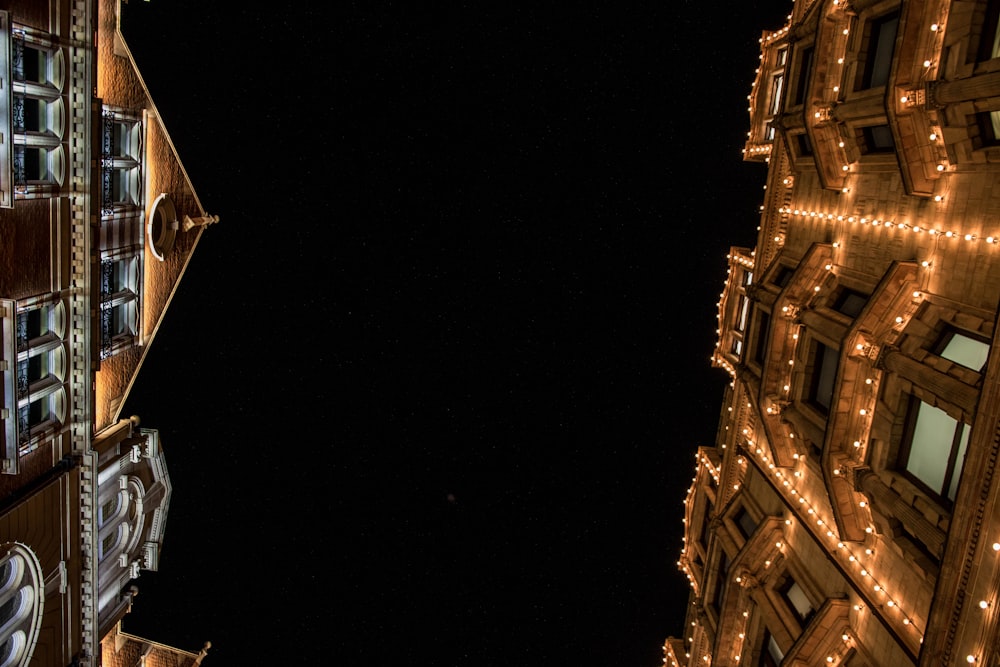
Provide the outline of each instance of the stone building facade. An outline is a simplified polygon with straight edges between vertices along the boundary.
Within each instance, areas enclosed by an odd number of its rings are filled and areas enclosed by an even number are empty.
[[[157,430],[139,427],[138,417],[124,418],[119,412],[206,225],[196,222],[219,219],[207,214],[196,195],[119,30],[119,0],[0,0],[0,395],[0,667],[116,664],[118,651],[138,649],[144,660],[166,648],[120,633],[120,620],[131,608],[140,571],[157,569],[172,488]],[[173,651],[188,661],[161,664],[199,664],[204,655]]]
[[[750,125],[743,158],[767,166],[756,248],[732,247],[718,311],[719,336],[711,362],[732,378],[723,397],[716,443],[697,449],[694,476],[685,503],[685,538],[677,565],[692,584],[683,633],[664,642],[665,665],[803,665],[883,666],[1000,665],[1000,483],[996,467],[1000,446],[1000,360],[995,354],[1000,276],[1000,1],[797,0],[785,25],[761,34],[759,66],[748,97]]]

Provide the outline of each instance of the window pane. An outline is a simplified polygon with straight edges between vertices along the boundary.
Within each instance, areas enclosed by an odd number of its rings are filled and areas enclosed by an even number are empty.
[[[740,294],[738,305],[738,319],[736,327],[737,331],[741,332],[745,331],[749,310],[749,301],[746,296]]]
[[[980,371],[986,363],[990,345],[957,333],[952,335],[939,356],[974,370]]]
[[[5,590],[12,582],[12,576],[14,568],[13,562],[9,559],[4,561],[2,566],[0,566],[0,590]]]
[[[0,605],[0,625],[4,624],[11,620],[13,617],[20,595],[14,594],[2,605]]]
[[[800,60],[800,64],[797,84],[795,90],[794,104],[798,105],[804,102],[805,95],[811,70],[814,50],[814,47],[808,46],[804,51]]]
[[[961,435],[954,467],[954,471],[951,478],[947,495],[949,499],[954,501],[956,496],[959,481],[963,466],[971,428],[968,424],[963,423]]]
[[[879,125],[875,126],[870,126],[862,129],[862,133],[864,140],[864,149],[866,153],[892,152],[895,148],[894,141],[890,127],[887,125]]]
[[[767,654],[773,659],[775,664],[780,664],[784,656],[773,636],[769,636],[767,647]]]
[[[775,74],[772,80],[771,98],[769,103],[768,114],[771,115],[776,115],[780,109],[781,95],[783,91],[783,74]]]
[[[757,527],[757,524],[749,513],[744,507],[739,513],[737,517],[737,523],[746,538],[749,538],[755,531]]]
[[[47,59],[44,51],[26,45],[23,50],[23,68],[22,72],[24,81],[40,83],[46,83],[46,65]]]
[[[759,364],[763,366],[766,355],[767,340],[769,332],[769,315],[766,311],[758,310],[758,324],[756,334],[754,353],[754,358]]]
[[[28,414],[28,427],[34,427],[48,421],[50,413],[49,406],[49,399],[46,395],[46,397],[36,400],[30,403]]]
[[[129,178],[129,170],[115,170],[111,178],[112,192],[112,201],[115,203],[128,203],[132,200],[130,199]]]
[[[48,177],[47,162],[47,156],[45,149],[32,147],[22,147],[18,146],[16,151],[21,153],[22,157],[22,174],[23,178],[29,181],[46,181]]]
[[[945,412],[926,403],[918,402],[918,411],[906,466],[906,470],[926,484],[932,489],[940,493],[943,489],[947,466],[958,423]]]
[[[865,87],[876,87],[883,86],[888,83],[899,18],[896,14],[877,21],[872,27],[872,41],[868,55],[868,75]]]
[[[23,130],[31,132],[40,132],[46,129],[45,125],[45,104],[40,100],[33,98],[23,98]]]
[[[812,605],[808,598],[797,582],[793,582],[786,592],[785,595],[800,617],[804,620],[812,611]]]
[[[123,334],[127,331],[128,317],[124,305],[115,305],[112,310],[112,333],[115,335],[119,335]]]
[[[809,397],[812,402],[827,410],[831,407],[834,391],[837,368],[839,361],[839,351],[820,343],[816,343],[812,378],[811,393]]]
[[[809,156],[813,155],[813,150],[810,138],[807,134],[804,133],[797,136],[799,151],[800,155],[805,156]]]

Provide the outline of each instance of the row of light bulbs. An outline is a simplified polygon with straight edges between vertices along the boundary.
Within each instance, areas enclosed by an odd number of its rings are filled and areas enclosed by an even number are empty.
[[[953,239],[958,239],[970,242],[981,241],[995,245],[1000,243],[1000,237],[992,235],[983,236],[971,233],[964,233],[894,221],[895,220],[863,216],[850,215],[839,213],[789,207],[779,207],[778,212],[785,215],[823,220],[834,222],[844,222],[852,224],[868,225],[918,233],[925,233],[931,236]],[[939,196],[938,201],[943,200]]]

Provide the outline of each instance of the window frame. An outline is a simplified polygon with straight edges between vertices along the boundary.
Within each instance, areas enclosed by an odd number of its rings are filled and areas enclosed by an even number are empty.
[[[761,641],[760,653],[757,663],[757,667],[779,667],[784,658],[784,654],[770,630],[765,626]],[[772,647],[779,655],[775,656],[772,652]]]
[[[6,552],[0,559],[5,563],[13,563],[16,570],[0,588],[0,605],[16,599],[11,617],[0,620],[0,648],[5,647],[13,640],[14,645],[10,654],[0,661],[0,667],[11,667],[25,664],[25,660],[32,654],[32,650],[38,637],[38,609],[44,597],[40,567],[34,554],[22,545],[8,543]]]
[[[16,356],[14,398],[17,406],[15,420],[18,456],[22,456],[38,448],[45,439],[60,428],[65,417],[65,385],[68,369],[63,337],[65,333],[64,313],[59,301],[37,301],[18,307],[14,321]],[[44,368],[46,372],[42,377],[32,378],[26,372],[33,359],[45,356]],[[35,312],[40,313],[35,323]]]
[[[142,264],[141,249],[133,247],[102,254],[101,265],[100,300],[100,359],[106,359],[136,344],[141,333],[141,306]]]
[[[10,153],[10,175],[15,199],[55,196],[64,181],[67,161],[63,141],[65,130],[65,105],[62,92],[65,75],[61,49],[50,40],[47,35],[37,34],[25,28],[16,28],[11,31],[10,75],[11,85],[7,93],[11,112],[9,131],[12,139]],[[45,111],[37,129],[29,129],[24,120],[25,108],[29,100],[45,104]],[[38,76],[27,76],[24,64],[32,60],[40,61]],[[39,55],[33,59],[25,57],[28,50]]]
[[[990,340],[985,337],[971,333],[947,324],[931,348],[932,353],[955,364],[980,374],[984,372],[991,351]],[[986,355],[981,364],[978,368],[964,364],[957,354],[947,355],[948,349],[956,338],[963,339],[975,344],[979,344],[985,347]]]
[[[815,44],[809,44],[803,46],[801,50],[797,55],[796,62],[795,82],[790,106],[795,107],[803,105],[805,103],[815,58]]]
[[[101,216],[106,219],[128,215],[144,206],[143,187],[144,124],[142,118],[113,107],[104,107],[102,111],[101,156]]]
[[[890,125],[886,123],[868,125],[860,127],[856,131],[860,151],[862,155],[885,155],[894,154],[896,150],[895,140]],[[884,141],[887,137],[888,142]]]
[[[847,287],[841,286],[837,290],[833,297],[829,302],[829,307],[838,313],[853,320],[857,318],[862,313],[870,298],[869,294]]]
[[[903,430],[896,458],[896,468],[904,477],[944,507],[950,510],[953,506],[966,455],[972,427],[971,423],[956,419],[939,408],[924,401],[914,394],[910,394],[907,403]],[[955,423],[940,486],[936,489],[916,472],[910,470],[910,459],[914,452],[914,439],[917,435],[918,424],[921,412],[925,408],[939,412]],[[959,464],[959,454],[963,458]]]
[[[872,17],[866,22],[863,42],[864,48],[858,55],[859,68],[854,91],[870,90],[884,87],[889,84],[896,41],[899,34],[901,12],[898,8]],[[886,37],[885,28],[891,23],[895,24],[891,39]],[[888,53],[883,49],[888,48]]]
[[[1000,57],[1000,0],[989,0],[986,4],[985,15],[981,27],[978,44],[975,53],[976,62],[985,62]]]
[[[835,400],[841,350],[811,336],[809,344],[808,362],[802,397],[812,408],[824,416],[828,416],[832,410]]]

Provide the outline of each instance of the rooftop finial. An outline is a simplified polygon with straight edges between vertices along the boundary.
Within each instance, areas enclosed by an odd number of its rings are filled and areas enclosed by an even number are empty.
[[[192,228],[197,227],[210,225],[219,222],[219,215],[207,215],[193,218],[184,214],[182,227],[185,232],[190,231]]]

